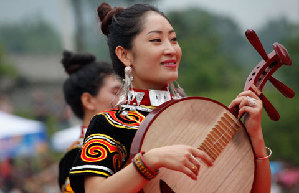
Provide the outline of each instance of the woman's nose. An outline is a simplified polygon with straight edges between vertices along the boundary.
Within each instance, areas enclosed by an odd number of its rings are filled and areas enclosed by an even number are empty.
[[[174,46],[171,42],[167,41],[166,43],[165,41],[165,46],[164,53],[167,54],[175,54],[176,52]]]

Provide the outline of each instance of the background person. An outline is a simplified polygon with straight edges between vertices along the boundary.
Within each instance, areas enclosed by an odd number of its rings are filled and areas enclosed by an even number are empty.
[[[117,94],[121,85],[119,78],[114,74],[112,68],[108,63],[96,61],[95,55],[87,54],[75,54],[68,51],[64,51],[62,60],[61,61],[66,72],[69,76],[65,81],[63,86],[64,96],[65,100],[72,110],[75,115],[82,120],[81,133],[80,138],[70,146],[64,156],[60,161],[59,166],[59,185],[62,192],[72,192],[69,183],[68,177],[70,169],[77,153],[81,149],[82,141],[88,125],[92,117],[97,113],[104,110],[109,109],[114,105],[112,101],[117,101]]]

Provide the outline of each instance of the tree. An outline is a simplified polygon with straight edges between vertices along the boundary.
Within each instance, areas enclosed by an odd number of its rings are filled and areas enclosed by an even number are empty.
[[[7,52],[14,53],[57,53],[61,51],[61,44],[60,39],[58,34],[53,27],[43,20],[39,18],[35,19],[26,18],[24,21],[17,23],[5,25],[0,26],[0,40],[5,48],[6,48]]]
[[[290,38],[288,39],[283,42],[286,48],[287,49],[291,59],[292,59],[292,66],[286,66],[282,67],[281,73],[279,74],[281,79],[288,85],[293,89],[298,90],[299,90],[299,83],[298,85],[299,79],[299,75],[298,77],[299,71],[299,32],[297,36],[298,37]],[[299,25],[298,28],[299,30]]]

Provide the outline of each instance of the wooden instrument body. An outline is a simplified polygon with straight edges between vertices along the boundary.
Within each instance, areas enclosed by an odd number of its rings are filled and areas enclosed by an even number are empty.
[[[245,193],[251,190],[254,177],[254,156],[250,141],[246,131],[242,123],[231,113],[229,109],[219,102],[203,97],[188,97],[178,100],[173,100],[162,105],[149,114],[142,123],[136,134],[131,147],[131,154],[134,155],[138,152],[143,151],[147,151],[153,148],[177,144],[184,144],[199,148],[205,151],[207,148],[202,149],[202,145],[215,138],[213,148],[206,152],[215,159],[213,167],[208,167],[203,164],[202,165],[196,182],[181,172],[169,170],[165,168],[161,168],[158,176],[150,181],[142,190],[146,193],[160,193],[159,181],[162,180],[176,193],[196,193],[201,192],[208,193],[216,192]],[[229,133],[233,132],[231,141],[227,135],[214,135],[220,130],[228,130],[224,133]],[[215,128],[219,129],[215,133]],[[216,156],[213,152],[218,152]]]

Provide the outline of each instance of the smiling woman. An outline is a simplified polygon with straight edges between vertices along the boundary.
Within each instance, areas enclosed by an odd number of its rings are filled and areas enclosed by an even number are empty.
[[[99,113],[91,121],[84,139],[83,147],[70,171],[70,179],[72,188],[77,192],[102,192],[128,193],[140,191],[149,181],[159,174],[159,168],[165,168],[183,173],[192,179],[196,181],[202,162],[209,167],[213,166],[213,159],[204,151],[194,147],[180,144],[153,148],[145,152],[140,152],[130,161],[130,150],[132,142],[139,127],[149,113],[158,106],[168,101],[183,97],[180,91],[174,87],[172,82],[178,78],[178,69],[182,54],[181,49],[176,39],[176,34],[171,24],[165,15],[154,7],[143,4],[136,4],[125,9],[120,7],[112,8],[108,3],[102,3],[98,8],[98,14],[102,23],[101,30],[106,36],[114,69],[118,75],[124,78],[123,93],[117,108]],[[266,193],[270,191],[270,168],[261,128],[262,103],[254,93],[248,91],[239,94],[231,104],[231,108],[238,106],[240,110],[238,114],[249,113],[245,125],[249,134],[255,154],[257,158],[255,181],[251,192],[257,193],[261,192]],[[255,102],[253,106],[248,97]]]

